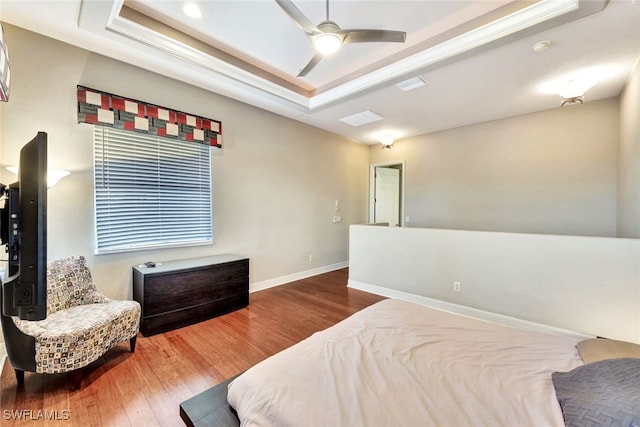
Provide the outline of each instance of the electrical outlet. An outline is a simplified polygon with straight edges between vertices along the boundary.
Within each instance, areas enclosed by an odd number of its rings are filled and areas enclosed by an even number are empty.
[[[335,215],[333,218],[333,223],[337,223],[342,222],[342,219],[340,215]]]
[[[314,258],[314,255],[313,254],[309,254],[308,259],[309,262],[313,262]]]
[[[461,292],[461,282],[459,281],[454,281],[453,284],[453,290],[456,292]]]

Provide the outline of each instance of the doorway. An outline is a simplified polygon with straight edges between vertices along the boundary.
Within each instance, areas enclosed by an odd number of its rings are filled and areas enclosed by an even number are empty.
[[[399,163],[379,164],[374,164],[370,166],[370,196],[369,223],[387,223],[391,226],[403,226],[404,202],[404,162]]]

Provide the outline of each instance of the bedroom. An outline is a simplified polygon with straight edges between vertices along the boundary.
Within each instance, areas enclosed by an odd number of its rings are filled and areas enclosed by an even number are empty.
[[[399,140],[391,150],[354,143],[345,138],[200,89],[194,86],[80,49],[9,24],[4,25],[11,48],[13,77],[11,102],[2,105],[0,156],[2,160],[1,183],[14,179],[4,167],[14,163],[20,146],[41,129],[49,132],[51,165],[72,172],[50,191],[49,219],[50,223],[49,258],[54,259],[77,253],[88,255],[95,279],[109,297],[123,299],[131,298],[131,266],[145,261],[201,256],[202,248],[174,249],[93,257],[93,171],[90,127],[76,123],[75,86],[80,84],[219,119],[225,124],[224,149],[214,152],[215,245],[208,249],[212,253],[233,252],[251,257],[251,287],[255,290],[345,266],[349,258],[348,225],[367,222],[368,164],[403,159],[407,161],[407,173],[418,173],[419,168],[411,169],[410,156],[415,156],[422,162],[427,160],[415,145],[421,137]],[[572,212],[589,212],[593,218],[575,234],[638,238],[638,184],[631,182],[632,202],[618,206],[618,175],[626,170],[631,181],[638,169],[638,155],[623,156],[624,169],[618,165],[618,148],[603,144],[592,146],[588,153],[578,144],[588,131],[579,126],[572,146],[597,166],[599,186],[585,186],[578,188],[593,197],[594,204],[588,207],[574,206]],[[581,112],[609,117],[609,125],[601,131],[618,132],[613,124],[625,110],[637,118],[639,107],[620,107],[620,99],[614,98],[585,103]],[[548,116],[575,114],[575,122],[592,121],[578,113],[556,109],[524,116],[531,120],[550,120]],[[555,232],[552,228],[576,227],[570,219],[559,225],[545,224],[546,213],[534,217],[543,223],[537,232]],[[574,151],[569,151],[558,161],[560,169],[575,171]],[[421,201],[414,198],[416,205],[407,205],[407,214],[419,226]],[[626,149],[638,153],[637,126]],[[341,223],[331,223],[337,199],[340,204]],[[433,178],[442,182],[453,178],[453,168]],[[496,200],[491,207],[501,210],[510,200]],[[444,166],[459,161],[453,154],[441,162]],[[542,154],[533,143],[524,154]],[[504,141],[486,142],[492,146],[487,152],[498,149]],[[462,140],[461,145],[471,149],[477,141]],[[514,121],[495,122],[499,134],[501,123],[510,126]],[[407,179],[417,183],[421,176],[409,175]],[[637,88],[638,68],[633,76]],[[616,224],[627,224],[618,231]],[[435,143],[433,149],[445,149]],[[36,64],[51,64],[43,68]]]

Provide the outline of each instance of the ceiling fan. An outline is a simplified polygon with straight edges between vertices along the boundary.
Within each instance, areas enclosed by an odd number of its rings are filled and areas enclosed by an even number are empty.
[[[326,0],[326,19],[316,26],[295,6],[291,0],[275,0],[280,7],[284,10],[299,28],[303,30],[313,43],[316,50],[316,53],[306,66],[298,73],[298,77],[304,76],[315,67],[324,56],[336,52],[343,44],[352,43],[375,42],[396,42],[403,43],[406,39],[406,32],[400,31],[369,29],[342,29],[334,22],[329,19],[329,0]]]

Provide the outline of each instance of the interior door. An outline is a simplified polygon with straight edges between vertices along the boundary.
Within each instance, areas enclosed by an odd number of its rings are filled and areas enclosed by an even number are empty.
[[[400,170],[395,168],[379,166],[375,168],[375,191],[374,214],[374,222],[388,222],[390,226],[399,226],[400,222]]]

